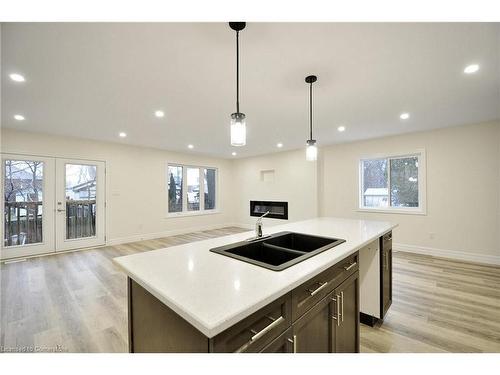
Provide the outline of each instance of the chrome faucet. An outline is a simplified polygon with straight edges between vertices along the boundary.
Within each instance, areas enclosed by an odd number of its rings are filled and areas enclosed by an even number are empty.
[[[263,235],[262,230],[262,219],[271,212],[269,211],[268,211],[258,218],[255,227],[255,238],[262,238]]]

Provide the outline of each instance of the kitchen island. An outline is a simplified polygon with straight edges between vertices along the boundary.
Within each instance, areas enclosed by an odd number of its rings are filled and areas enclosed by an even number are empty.
[[[287,231],[319,236],[341,238],[345,242],[281,271],[274,271],[211,252],[210,249],[242,241],[254,235],[252,231],[113,259],[128,274],[129,300],[129,346],[131,352],[150,351],[194,352],[225,351],[259,351],[274,342],[277,349],[285,351],[300,351],[291,330],[291,322],[304,320],[302,314],[317,312],[326,316],[338,332],[344,325],[358,326],[360,318],[340,313],[344,300],[337,288],[340,282],[349,281],[353,305],[349,307],[371,320],[382,319],[388,305],[383,300],[383,269],[390,270],[391,264],[381,248],[384,237],[390,234],[395,225],[387,222],[333,218],[325,217],[265,228],[265,234]],[[304,287],[311,300],[293,301],[295,291]],[[322,331],[316,323],[317,341]],[[330,351],[335,351],[330,342]],[[359,341],[354,346],[359,347]]]

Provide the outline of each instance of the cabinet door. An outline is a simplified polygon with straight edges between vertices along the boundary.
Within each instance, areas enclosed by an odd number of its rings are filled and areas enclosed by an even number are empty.
[[[384,251],[384,260],[382,276],[382,285],[383,291],[382,293],[383,297],[383,301],[382,310],[384,316],[392,302],[392,251],[393,250],[389,249]]]
[[[263,353],[293,353],[293,341],[292,328],[289,328],[281,335],[277,338],[261,351]]]
[[[381,295],[382,293],[380,310],[382,319],[385,315],[392,303],[392,233],[388,233],[382,237],[381,262]]]
[[[293,340],[293,353],[329,353],[332,349],[332,342],[333,326],[331,317],[332,313],[331,308],[331,293],[318,303],[304,315],[295,322],[292,326]]]
[[[291,326],[291,297],[289,293],[273,302],[227,329],[210,340],[210,351],[222,353],[237,352],[259,352],[288,328]]]
[[[338,287],[334,291],[335,304],[333,310],[334,321],[332,338],[333,342],[333,351],[339,353],[355,353],[359,352],[359,272],[356,272],[346,280]]]

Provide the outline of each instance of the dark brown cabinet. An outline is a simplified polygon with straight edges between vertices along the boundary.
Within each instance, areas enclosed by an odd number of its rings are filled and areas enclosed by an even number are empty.
[[[359,352],[359,278],[358,253],[354,253],[298,287],[213,337],[208,338],[134,281],[129,278],[129,332],[130,352],[208,352],[319,353],[330,353],[335,352],[348,353]]]
[[[293,353],[293,341],[292,328],[288,328],[285,332],[273,341],[260,352],[262,353]]]
[[[324,298],[300,318],[292,325],[293,341],[293,352],[300,353],[328,353],[332,351],[333,330],[332,307],[331,294]]]
[[[387,311],[392,303],[392,232],[390,232],[381,237],[381,270],[380,274],[381,282],[381,316],[384,317]]]
[[[359,352],[359,272],[357,271],[296,321],[292,324],[292,334],[293,352],[300,353],[355,353]]]
[[[278,337],[284,330],[291,326],[291,318],[290,295],[287,294],[219,334],[210,340],[211,351],[216,352],[259,352],[274,339]]]
[[[334,290],[334,288],[358,270],[358,252],[347,257],[292,291],[292,320],[294,321],[301,316],[317,303]]]
[[[359,352],[359,272],[356,272],[333,291],[335,307],[333,310],[335,323],[333,326],[333,332],[332,336],[333,340],[332,348],[332,352],[341,353],[355,353]]]

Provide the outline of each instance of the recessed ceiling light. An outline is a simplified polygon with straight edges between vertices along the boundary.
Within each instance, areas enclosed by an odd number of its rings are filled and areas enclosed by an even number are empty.
[[[160,110],[156,110],[158,111],[154,111],[156,112],[154,113],[156,117],[161,118],[163,118],[165,114],[164,113],[164,112]]]
[[[10,79],[16,82],[25,82],[25,79],[23,75],[17,73],[13,73],[9,75]]]
[[[119,135],[119,137],[123,138],[127,137],[127,133],[123,132],[120,132]]]
[[[336,129],[340,132],[344,132],[346,129],[346,127],[344,126],[340,126]]]
[[[401,119],[404,120],[408,119],[410,117],[409,113],[402,113],[400,116]]]
[[[466,66],[464,70],[464,73],[468,74],[472,74],[477,72],[479,69],[479,65],[477,64],[473,64]]]
[[[15,116],[14,114],[14,119],[18,121],[22,121],[26,119],[25,118],[23,115],[17,114]]]
[[[279,148],[282,148],[283,147],[283,143],[279,142],[279,144],[278,142],[276,146]]]
[[[232,152],[232,156],[236,156],[238,154],[236,152]]]
[[[191,144],[190,143],[187,147],[190,149],[193,149],[195,147]]]

